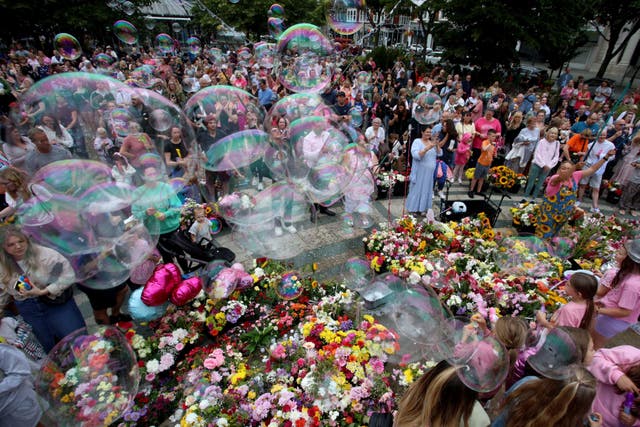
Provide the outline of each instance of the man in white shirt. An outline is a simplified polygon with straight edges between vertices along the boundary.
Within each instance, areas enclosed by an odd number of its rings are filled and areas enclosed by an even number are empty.
[[[581,180],[578,195],[578,203],[581,203],[585,191],[587,186],[591,186],[592,204],[591,213],[600,213],[598,205],[599,196],[602,177],[605,171],[608,160],[606,160],[595,174]],[[601,159],[606,157],[608,153],[613,151],[614,155],[616,149],[614,144],[610,141],[606,139],[606,132],[601,132],[598,136],[597,141],[589,144],[585,161],[584,168],[588,168],[593,165]]]
[[[379,147],[385,140],[386,135],[384,129],[381,125],[382,121],[379,117],[372,120],[372,125],[366,129],[365,133],[365,137],[367,141],[367,147],[375,153],[376,155],[379,154]]]

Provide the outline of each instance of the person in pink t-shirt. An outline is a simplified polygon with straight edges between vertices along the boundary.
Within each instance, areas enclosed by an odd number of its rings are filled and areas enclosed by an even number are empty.
[[[493,129],[500,138],[502,129],[501,126],[500,121],[494,117],[494,109],[488,108],[485,113],[485,115],[474,122],[475,130],[472,146],[472,150],[473,154],[469,164],[475,165],[475,163],[480,156],[483,141],[488,138],[488,130]],[[501,143],[497,143],[497,147],[501,147]]]
[[[570,278],[565,287],[565,293],[571,300],[566,304],[554,313],[550,320],[547,320],[544,312],[538,311],[536,316],[540,325],[547,328],[552,328],[558,326],[568,326],[590,330],[593,322],[595,309],[594,302],[594,298],[598,289],[598,281],[594,275],[580,272],[576,272]]]
[[[637,402],[633,405],[629,414],[625,414],[623,408],[627,392],[631,392],[638,396],[640,380],[640,349],[626,345],[611,348],[598,350],[595,354],[589,369],[597,380],[596,395],[592,405],[592,411],[601,414],[604,426],[632,426],[639,427],[640,423]]]
[[[610,289],[598,302],[596,306],[597,317],[595,322],[594,341],[597,348],[601,348],[608,339],[621,332],[637,321],[640,314],[640,239],[626,241],[625,246],[628,255],[622,262],[618,272],[612,281]]]

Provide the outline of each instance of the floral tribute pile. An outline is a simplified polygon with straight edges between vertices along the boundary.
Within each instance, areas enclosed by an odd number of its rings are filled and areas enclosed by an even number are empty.
[[[389,412],[395,410],[395,400],[414,379],[422,375],[428,364],[395,365],[389,361],[398,347],[398,336],[371,316],[358,314],[356,295],[339,283],[320,283],[313,279],[313,268],[295,272],[295,285],[302,288],[301,296],[291,300],[284,299],[280,286],[283,277],[291,277],[291,272],[285,265],[268,261],[253,270],[254,286],[243,290],[236,290],[227,299],[213,300],[202,293],[187,306],[171,308],[163,318],[150,323],[147,331],[129,330],[126,335],[137,354],[143,381],[133,407],[125,414],[121,426],[156,425],[167,419],[171,426],[365,426],[372,412]]]
[[[574,227],[566,226],[562,235],[550,242],[544,242],[534,237],[507,236],[495,233],[486,217],[482,215],[476,218],[466,218],[459,222],[444,223],[420,221],[408,215],[382,226],[363,239],[367,258],[371,261],[371,268],[378,272],[388,271],[405,279],[411,284],[421,284],[433,287],[453,315],[469,315],[477,311],[485,316],[518,315],[532,318],[543,304],[550,312],[565,302],[558,292],[564,271],[572,267],[571,260],[583,268],[599,269],[605,259],[612,259],[618,241],[631,234],[638,224],[622,222],[614,217],[587,217]]]

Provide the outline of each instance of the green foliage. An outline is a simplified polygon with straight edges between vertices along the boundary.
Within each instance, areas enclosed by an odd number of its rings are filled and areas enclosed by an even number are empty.
[[[388,48],[380,46],[375,48],[370,55],[374,60],[378,68],[384,69],[391,68],[399,57],[403,62],[407,63],[408,58],[406,54],[403,50],[399,49]]]
[[[235,4],[231,3],[227,0],[204,0],[206,6],[228,24],[237,30],[245,33],[251,40],[258,40],[260,35],[268,34],[267,20],[269,7],[275,2],[271,0],[241,0]],[[285,15],[285,26],[289,27],[298,23],[309,23],[323,26],[325,18],[321,13],[321,8],[319,4],[312,8],[307,0],[285,0],[277,2],[284,7]],[[194,21],[209,31],[222,29],[219,21],[211,17],[203,11],[194,11]]]
[[[133,23],[139,30],[144,29],[139,12],[131,16],[113,10],[107,6],[105,1],[93,0],[82,1],[78,0],[48,0],[43,2],[23,0],[0,0],[0,8],[3,12],[3,37],[18,39],[22,37],[43,35],[49,38],[60,32],[66,32],[72,34],[82,43],[84,39],[93,38],[110,40],[111,36],[110,32],[112,24],[119,19],[125,19]],[[150,4],[152,0],[130,0],[137,6],[142,6]],[[46,49],[50,49],[50,46],[41,46]]]

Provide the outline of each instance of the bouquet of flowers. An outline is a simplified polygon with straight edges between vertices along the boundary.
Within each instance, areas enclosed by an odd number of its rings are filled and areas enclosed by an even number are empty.
[[[515,185],[520,183],[520,179],[515,171],[503,165],[490,168],[489,173],[487,178],[488,182],[496,187],[495,188],[508,190],[514,187]]]
[[[475,172],[475,168],[467,168],[469,169],[465,170],[465,175],[466,179],[471,180],[472,180]]]
[[[512,216],[512,221],[515,228],[531,227],[535,228],[541,213],[539,205],[529,202],[523,202],[525,203],[520,203],[510,209]]]
[[[622,184],[617,181],[609,181],[607,188],[608,192],[606,198],[610,203],[618,203],[622,194]]]
[[[393,170],[389,171],[380,171],[376,176],[376,185],[381,188],[388,189],[393,189],[397,182],[404,182],[405,176]]]
[[[246,211],[253,208],[255,206],[256,202],[254,198],[246,194],[236,192],[223,196],[218,204],[222,213],[225,217],[234,218],[239,212]]]

